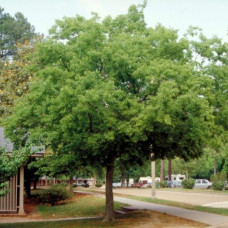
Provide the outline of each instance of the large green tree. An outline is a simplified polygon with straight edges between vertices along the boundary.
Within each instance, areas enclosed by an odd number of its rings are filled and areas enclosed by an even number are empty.
[[[9,14],[4,12],[4,9],[0,7],[0,58],[3,60],[12,57],[16,54],[17,47],[16,43],[23,43],[26,41],[32,40],[36,35],[35,30],[34,28],[20,12],[16,13],[14,17]]]
[[[5,120],[5,124],[8,134],[16,144],[21,144],[21,140],[26,138],[35,143],[41,143],[49,147],[59,156],[73,153],[75,159],[90,165],[106,167],[106,200],[105,221],[114,220],[112,183],[115,159],[130,161],[140,157],[139,161],[145,158],[149,159],[153,152],[155,158],[159,158],[179,156],[187,160],[201,155],[205,138],[208,134],[207,128],[210,121],[210,111],[207,100],[200,96],[205,86],[205,78],[199,74],[191,60],[188,40],[178,38],[177,31],[169,29],[159,25],[154,28],[147,28],[144,19],[143,6],[131,6],[127,14],[115,18],[107,17],[102,22],[96,14],[88,20],[80,16],[56,21],[56,25],[51,29],[50,38],[39,45],[34,62],[33,70],[36,75],[36,80],[31,88],[30,93],[22,98],[15,108],[13,114]]]

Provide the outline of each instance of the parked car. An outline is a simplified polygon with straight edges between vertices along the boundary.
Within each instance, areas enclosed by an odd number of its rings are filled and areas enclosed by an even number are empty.
[[[121,187],[121,182],[116,182],[111,185],[114,187]]]
[[[138,183],[135,185],[139,188],[146,188],[150,185],[146,182],[148,181],[143,181]]]
[[[181,181],[173,180],[167,182],[167,186],[172,188],[181,187],[182,185],[181,186]]]
[[[211,188],[212,184],[211,182],[206,179],[196,179],[195,182],[194,188],[198,188],[207,189]]]

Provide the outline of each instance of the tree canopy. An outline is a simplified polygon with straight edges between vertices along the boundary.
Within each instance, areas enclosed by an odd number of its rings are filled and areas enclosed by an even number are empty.
[[[35,43],[39,42],[41,38],[37,38],[33,43],[26,41],[23,44],[19,43],[17,45],[17,51],[16,53],[17,57],[10,61],[5,61],[1,63],[0,78],[0,116],[5,116],[11,113],[12,109],[18,98],[25,94],[29,89],[29,85],[33,77],[32,72],[28,69],[31,64],[32,56],[35,50]]]
[[[18,144],[26,138],[35,143],[41,143],[50,148],[58,155],[73,154],[74,159],[79,161],[83,164],[98,165],[106,167],[106,206],[105,221],[114,219],[112,188],[112,182],[114,162],[117,158],[130,161],[136,159],[150,158],[152,152],[155,158],[173,157],[178,156],[187,160],[194,157],[199,157],[209,135],[212,118],[212,113],[205,95],[205,88],[211,79],[197,69],[195,64],[192,60],[192,52],[188,40],[178,37],[177,31],[158,25],[154,28],[148,28],[144,20],[143,10],[145,6],[131,6],[127,14],[118,16],[114,18],[108,17],[102,21],[95,13],[90,20],[79,16],[57,20],[50,32],[50,38],[39,44],[34,60],[32,70],[36,77],[28,95],[24,96],[16,106],[12,115],[8,117],[4,123],[11,138]]]
[[[16,44],[19,43],[23,43],[26,41],[32,40],[36,34],[35,29],[28,21],[21,12],[16,13],[14,17],[9,14],[4,12],[4,9],[0,7],[0,58],[3,60],[7,59],[5,58],[13,57],[16,53],[17,48]]]

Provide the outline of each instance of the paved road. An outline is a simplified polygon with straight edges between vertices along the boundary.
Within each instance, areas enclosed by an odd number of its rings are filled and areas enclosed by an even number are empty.
[[[171,215],[180,217],[194,221],[207,224],[211,226],[220,227],[228,227],[228,216],[224,216],[210,213],[202,212],[186,209],[169,206],[150,203],[125,198],[121,197],[116,197],[115,195],[114,200],[119,202],[131,205],[129,208],[136,209],[141,209],[154,210],[159,212],[166,213]]]
[[[168,190],[157,190],[156,193],[156,198],[161,199],[168,200],[185,203],[195,205],[201,205],[201,206],[205,205],[209,206],[212,205],[217,205],[221,202],[222,207],[227,208],[228,208],[228,194],[226,193],[225,193],[203,192],[202,190],[198,192],[188,192]],[[123,189],[117,188],[113,190],[115,194],[116,193],[132,195],[140,196],[151,197],[151,189],[145,189],[129,188]],[[102,192],[105,189],[101,189]]]

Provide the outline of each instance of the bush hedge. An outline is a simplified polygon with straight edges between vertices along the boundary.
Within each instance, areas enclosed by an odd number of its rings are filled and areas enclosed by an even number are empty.
[[[160,181],[159,183],[159,187],[162,188],[166,188],[167,186],[167,182],[165,181]]]
[[[193,179],[186,179],[182,181],[182,185],[184,189],[193,189],[195,182],[195,180]]]
[[[77,183],[73,183],[72,186],[74,188],[78,186]]]
[[[64,187],[60,185],[52,185],[51,188],[40,194],[39,199],[41,203],[48,203],[52,205],[52,206],[56,205],[58,201],[64,200],[70,198],[71,196],[70,192]]]
[[[102,183],[100,182],[98,182],[95,186],[99,188],[102,187]]]
[[[224,182],[222,181],[214,181],[212,185],[212,187],[215,191],[216,190],[222,191],[224,187]]]

